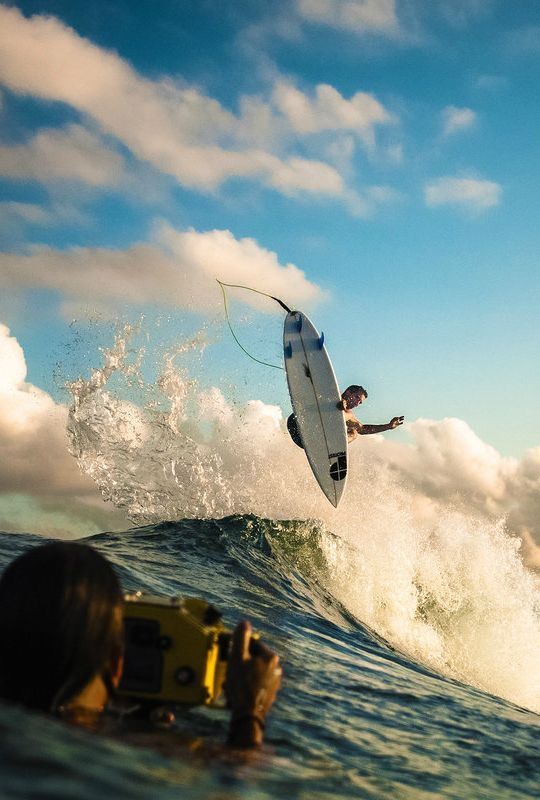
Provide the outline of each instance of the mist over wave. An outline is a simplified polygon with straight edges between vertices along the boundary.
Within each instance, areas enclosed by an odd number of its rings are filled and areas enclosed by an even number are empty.
[[[217,387],[206,389],[181,361],[184,354],[206,347],[206,335],[200,334],[170,353],[155,384],[147,385],[141,375],[142,353],[132,353],[128,345],[134,330],[127,325],[89,378],[73,382],[68,428],[72,451],[84,472],[92,477],[103,495],[138,524],[185,518],[213,518],[246,513],[273,519],[317,520],[327,567],[324,573],[326,588],[357,618],[402,650],[439,671],[529,708],[540,710],[540,593],[536,577],[522,563],[519,538],[508,531],[507,501],[525,494],[518,471],[528,469],[527,491],[534,496],[536,452],[532,450],[523,463],[499,457],[459,420],[445,420],[441,423],[420,420],[409,426],[414,442],[411,446],[377,436],[365,437],[352,445],[347,495],[337,511],[330,506],[317,487],[302,451],[289,440],[283,421],[285,409],[253,399],[242,405],[231,403]],[[514,518],[523,518],[523,510],[513,509]]]

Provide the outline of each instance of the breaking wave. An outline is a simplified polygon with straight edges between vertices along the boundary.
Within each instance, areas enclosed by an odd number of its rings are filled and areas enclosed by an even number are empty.
[[[207,519],[246,514],[277,520],[299,520],[315,527],[326,567],[314,575],[304,550],[302,570],[318,581],[357,618],[402,651],[443,674],[540,712],[540,594],[536,577],[522,563],[519,538],[509,534],[503,517],[480,512],[478,505],[458,499],[435,500],[381,457],[381,437],[353,444],[346,498],[335,511],[318,490],[302,453],[286,436],[282,408],[255,400],[232,404],[217,387],[206,388],[184,363],[187,354],[200,352],[207,344],[206,334],[197,335],[167,355],[157,380],[146,384],[141,373],[142,353],[128,346],[135,329],[126,325],[89,379],[80,378],[71,384],[72,403],[68,425],[71,451],[84,472],[92,477],[105,498],[126,512],[137,525],[182,519]]]

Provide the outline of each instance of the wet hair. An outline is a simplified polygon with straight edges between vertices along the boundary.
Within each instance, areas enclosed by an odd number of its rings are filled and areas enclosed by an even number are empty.
[[[121,657],[123,647],[122,596],[119,582],[110,564],[90,546],[74,543],[58,542],[35,547],[13,561],[0,578],[0,698],[44,711],[56,712],[61,705],[70,701],[97,675],[101,675],[107,687],[111,686],[110,666]]]
[[[362,386],[358,385],[351,385],[343,392],[342,396],[346,399],[352,396],[362,395],[367,398],[368,394],[366,390]]]

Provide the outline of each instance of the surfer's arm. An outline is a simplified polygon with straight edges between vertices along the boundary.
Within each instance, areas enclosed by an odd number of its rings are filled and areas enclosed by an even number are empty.
[[[383,424],[363,424],[350,412],[345,411],[346,425],[348,441],[351,442],[360,435],[366,435],[384,432],[395,428],[403,424],[404,416],[394,417],[389,423]]]
[[[357,432],[361,435],[368,435],[383,432],[394,429],[403,424],[404,420],[403,415],[398,417],[394,417],[389,423],[376,425],[372,424],[364,424],[358,423]],[[347,428],[349,428],[349,421],[347,421]]]

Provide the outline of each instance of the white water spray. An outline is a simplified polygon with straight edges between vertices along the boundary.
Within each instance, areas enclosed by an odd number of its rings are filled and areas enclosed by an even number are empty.
[[[519,552],[519,539],[508,534],[502,516],[480,510],[477,491],[470,503],[464,490],[450,498],[426,493],[425,482],[415,484],[413,473],[397,470],[395,454],[385,460],[382,437],[367,437],[352,444],[348,492],[338,511],[332,508],[321,494],[306,463],[304,453],[286,435],[281,408],[253,400],[241,406],[231,405],[218,388],[204,389],[182,365],[182,354],[205,347],[204,337],[196,337],[168,356],[156,386],[144,386],[139,374],[141,354],[130,355],[126,344],[133,331],[127,327],[104,355],[104,367],[95,370],[89,380],[78,379],[71,386],[73,400],[68,427],[72,450],[84,472],[92,476],[102,493],[140,525],[168,519],[217,517],[247,513],[275,519],[319,519],[330,572],[329,590],[360,619],[406,653],[444,673],[528,707],[540,710],[540,596],[535,577],[524,567]],[[130,382],[136,378],[148,400],[143,406],[122,398],[109,387],[112,377]],[[336,535],[343,544],[337,547],[325,530]]]

